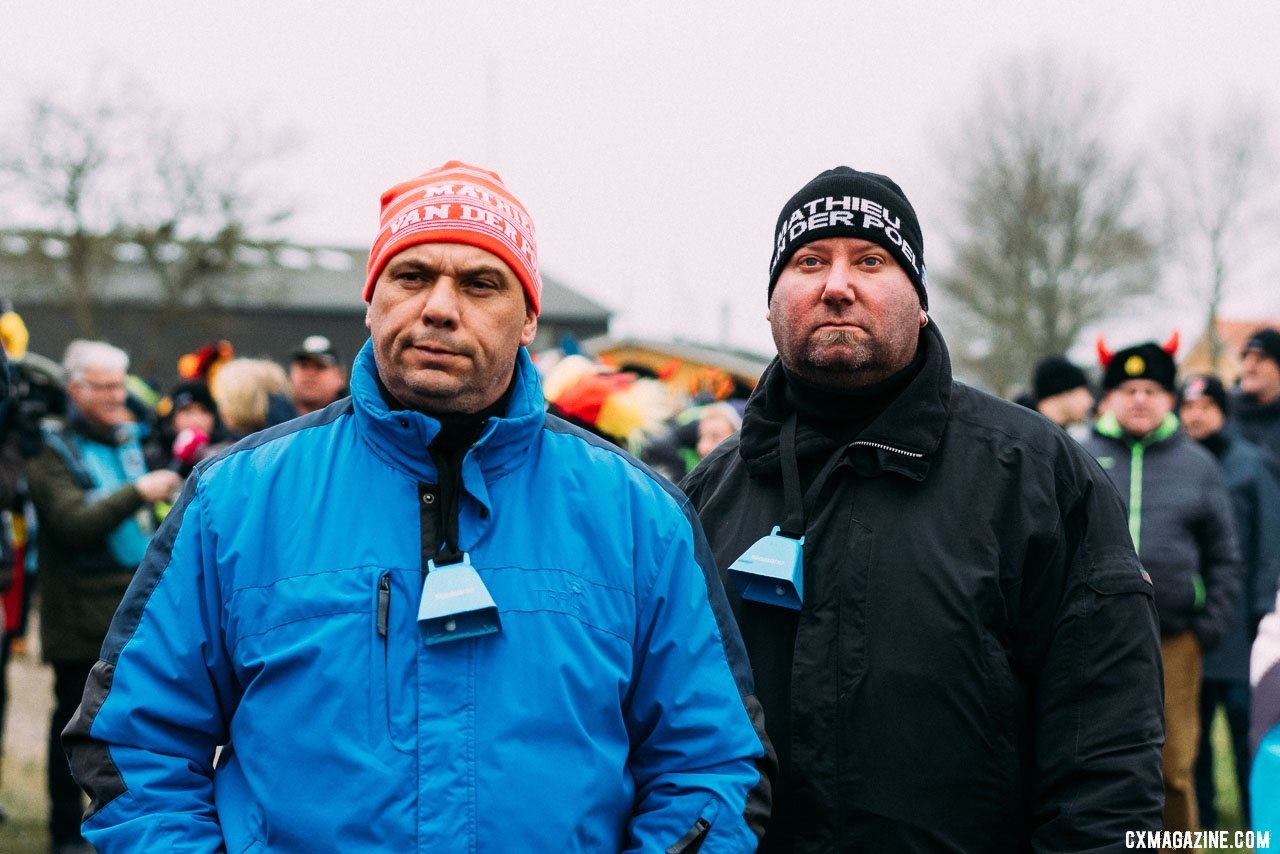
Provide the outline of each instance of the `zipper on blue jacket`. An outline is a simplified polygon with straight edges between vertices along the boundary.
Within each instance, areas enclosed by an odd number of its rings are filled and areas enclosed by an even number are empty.
[[[689,831],[678,841],[666,850],[666,854],[695,854],[700,850],[711,827],[710,823],[704,818],[700,817]]]
[[[385,573],[379,580],[377,598],[377,615],[376,620],[377,632],[380,637],[386,638],[388,633],[389,613],[391,593],[390,573]]]

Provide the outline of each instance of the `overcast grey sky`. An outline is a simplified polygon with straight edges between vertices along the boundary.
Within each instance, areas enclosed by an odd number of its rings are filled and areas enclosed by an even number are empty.
[[[99,62],[125,64],[163,100],[204,113],[212,125],[247,108],[301,132],[305,143],[280,175],[280,191],[299,203],[285,233],[302,241],[366,246],[375,231],[378,195],[388,185],[455,157],[495,169],[526,204],[537,223],[543,269],[619,311],[617,332],[720,340],[726,310],[731,344],[770,353],[764,296],[771,230],[781,204],[812,175],[840,162],[897,178],[920,213],[929,261],[937,268],[951,199],[943,151],[984,72],[1019,54],[1041,50],[1114,81],[1124,95],[1116,136],[1131,151],[1146,153],[1158,118],[1189,103],[1209,116],[1230,97],[1280,115],[1280,5],[1273,2],[1210,4],[1180,0],[1159,2],[807,3],[648,2],[641,4],[234,2],[203,4],[124,2],[64,5],[0,0],[0,121],[10,121],[30,94],[56,87],[81,88]],[[1151,330],[1120,318],[1103,326],[1113,336],[1164,337],[1170,323],[1198,333],[1199,314],[1175,293],[1134,308]],[[1236,315],[1280,313],[1278,290],[1257,280],[1227,307]]]

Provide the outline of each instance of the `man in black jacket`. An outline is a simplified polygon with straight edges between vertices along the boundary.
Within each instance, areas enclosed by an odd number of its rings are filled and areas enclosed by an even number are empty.
[[[1247,440],[1264,448],[1280,463],[1280,329],[1265,327],[1255,331],[1246,342],[1241,355],[1241,366],[1238,387],[1231,400],[1231,414],[1238,430]]]
[[[1241,557],[1242,593],[1237,597],[1220,644],[1205,655],[1200,700],[1200,735],[1195,766],[1196,795],[1201,826],[1209,829],[1218,826],[1218,814],[1214,800],[1214,749],[1209,733],[1219,705],[1224,709],[1234,761],[1238,800],[1248,821],[1250,752],[1248,745],[1250,693],[1249,688],[1249,665],[1251,648],[1261,619],[1274,607],[1280,560],[1280,477],[1265,451],[1241,437],[1227,421],[1227,393],[1221,381],[1214,375],[1196,375],[1185,380],[1179,393],[1178,414],[1184,432],[1212,454],[1219,464],[1230,496]]]
[[[1124,849],[1126,832],[1160,828],[1161,666],[1151,586],[1131,549],[1119,496],[1091,458],[1065,433],[1034,413],[953,381],[944,338],[927,315],[923,243],[914,212],[898,185],[884,176],[839,167],[819,175],[786,204],[779,219],[769,281],[769,317],[778,351],[747,406],[741,433],[720,445],[682,484],[699,511],[717,561],[733,584],[751,585],[730,566],[783,574],[781,604],[730,592],[781,766],[764,851],[1095,851]],[[786,589],[788,556],[799,552],[798,597]]]
[[[1172,831],[1196,831],[1199,822],[1192,775],[1199,735],[1199,695],[1204,651],[1217,647],[1226,631],[1239,589],[1239,556],[1228,494],[1218,465],[1210,453],[1180,431],[1174,407],[1176,336],[1162,347],[1150,341],[1109,354],[1101,344],[1105,413],[1096,423],[1086,445],[1128,501],[1129,529],[1143,565],[1152,578],[1159,617],[1164,674],[1165,736],[1163,771],[1166,804],[1165,828]]]

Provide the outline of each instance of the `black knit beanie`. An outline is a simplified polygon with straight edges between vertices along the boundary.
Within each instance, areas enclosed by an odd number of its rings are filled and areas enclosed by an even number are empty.
[[[1210,398],[1224,415],[1228,412],[1227,394],[1224,385],[1215,375],[1195,375],[1188,378],[1182,385],[1177,397],[1176,408],[1180,408],[1184,402],[1204,398]]]
[[[1081,387],[1089,388],[1089,381],[1083,370],[1061,355],[1050,355],[1038,362],[1035,368],[1033,378],[1033,390],[1036,400],[1042,400]]]
[[[800,247],[814,241],[831,237],[857,237],[877,244],[888,250],[912,281],[923,308],[927,310],[926,278],[923,254],[923,239],[916,214],[901,188],[891,179],[879,174],[859,171],[846,166],[839,166],[823,172],[807,184],[787,202],[778,218],[769,275],[768,295],[770,299],[781,270]]]
[[[1252,350],[1260,351],[1267,357],[1280,364],[1280,330],[1265,327],[1254,331],[1242,349],[1242,354]]]

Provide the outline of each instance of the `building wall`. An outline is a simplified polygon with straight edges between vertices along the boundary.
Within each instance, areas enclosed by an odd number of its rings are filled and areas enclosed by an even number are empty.
[[[307,335],[320,334],[329,337],[348,366],[367,338],[363,307],[340,310],[325,310],[286,308],[219,309],[215,310],[188,308],[165,314],[150,305],[119,303],[103,307],[100,337],[131,353],[132,372],[151,381],[163,392],[177,382],[177,359],[205,344],[222,339],[230,340],[237,356],[269,358],[286,365],[292,353]],[[77,336],[67,308],[55,304],[17,302],[15,306],[30,331],[30,350],[60,361],[68,343]],[[569,322],[542,317],[535,349],[555,346],[566,333],[580,340],[607,332],[607,324],[599,321]]]

